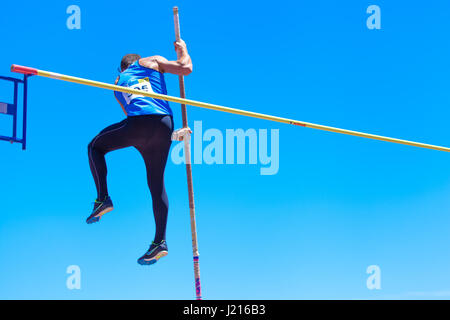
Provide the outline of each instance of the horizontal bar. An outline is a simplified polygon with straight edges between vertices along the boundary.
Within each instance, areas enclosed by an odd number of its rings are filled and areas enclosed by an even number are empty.
[[[160,94],[148,92],[91,80],[36,69],[17,65],[13,65],[11,71],[28,74],[33,74],[49,78],[70,82],[121,92],[154,98],[168,101],[183,104],[240,115],[299,126],[348,135],[356,136],[371,139],[400,144],[441,151],[450,152],[450,148],[406,140],[371,134],[311,123],[259,113],[238,109],[186,99]]]

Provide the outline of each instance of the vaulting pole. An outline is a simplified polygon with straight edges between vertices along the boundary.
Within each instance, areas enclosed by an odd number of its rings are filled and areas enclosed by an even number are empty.
[[[64,81],[72,82],[95,87],[121,92],[129,93],[164,100],[181,104],[189,105],[219,111],[272,121],[294,125],[316,129],[360,137],[389,142],[448,152],[450,152],[450,148],[411,141],[354,131],[316,124],[285,118],[258,113],[207,103],[160,94],[147,92],[91,80],[50,72],[22,66],[12,65],[11,71],[29,75],[36,75]]]
[[[186,167],[187,181],[189,202],[192,245],[193,254],[194,272],[195,283],[196,299],[201,300],[202,299],[201,294],[200,271],[196,224],[193,182],[191,160],[191,155],[190,134],[184,138],[184,148]],[[178,7],[174,7],[173,10],[174,17],[175,35],[176,41],[180,41],[180,27],[179,22]],[[181,105],[183,128],[188,128],[187,110],[186,106],[183,102]],[[184,77],[180,75],[179,77],[180,97],[184,99],[185,97],[185,92]]]

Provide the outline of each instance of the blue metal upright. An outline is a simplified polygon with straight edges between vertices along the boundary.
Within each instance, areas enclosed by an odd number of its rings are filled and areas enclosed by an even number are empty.
[[[25,150],[26,149],[27,117],[27,87],[28,79],[29,75],[24,75],[24,79],[20,79],[9,77],[0,76],[0,80],[8,81],[14,83],[14,92],[13,103],[8,103],[0,102],[0,114],[4,114],[12,116],[12,136],[0,136],[0,140],[8,141],[12,143],[18,143],[22,144],[22,149]],[[23,84],[23,96],[22,105],[23,109],[22,116],[22,136],[20,139],[17,135],[18,107],[19,84]]]

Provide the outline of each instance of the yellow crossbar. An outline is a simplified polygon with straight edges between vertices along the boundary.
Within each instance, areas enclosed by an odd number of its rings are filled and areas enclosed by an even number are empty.
[[[377,135],[327,126],[316,124],[259,113],[233,108],[181,98],[138,90],[77,77],[60,74],[12,64],[11,71],[31,75],[36,75],[54,79],[76,83],[105,89],[155,98],[172,102],[182,104],[219,111],[272,121],[332,132],[361,137],[371,139],[424,148],[448,152],[450,152],[450,148],[417,142]]]

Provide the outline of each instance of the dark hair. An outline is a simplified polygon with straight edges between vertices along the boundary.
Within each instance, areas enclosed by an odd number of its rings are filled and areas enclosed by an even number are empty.
[[[137,54],[128,54],[122,57],[120,68],[121,66],[121,71],[123,71],[126,69],[133,63],[141,58],[141,56]]]

